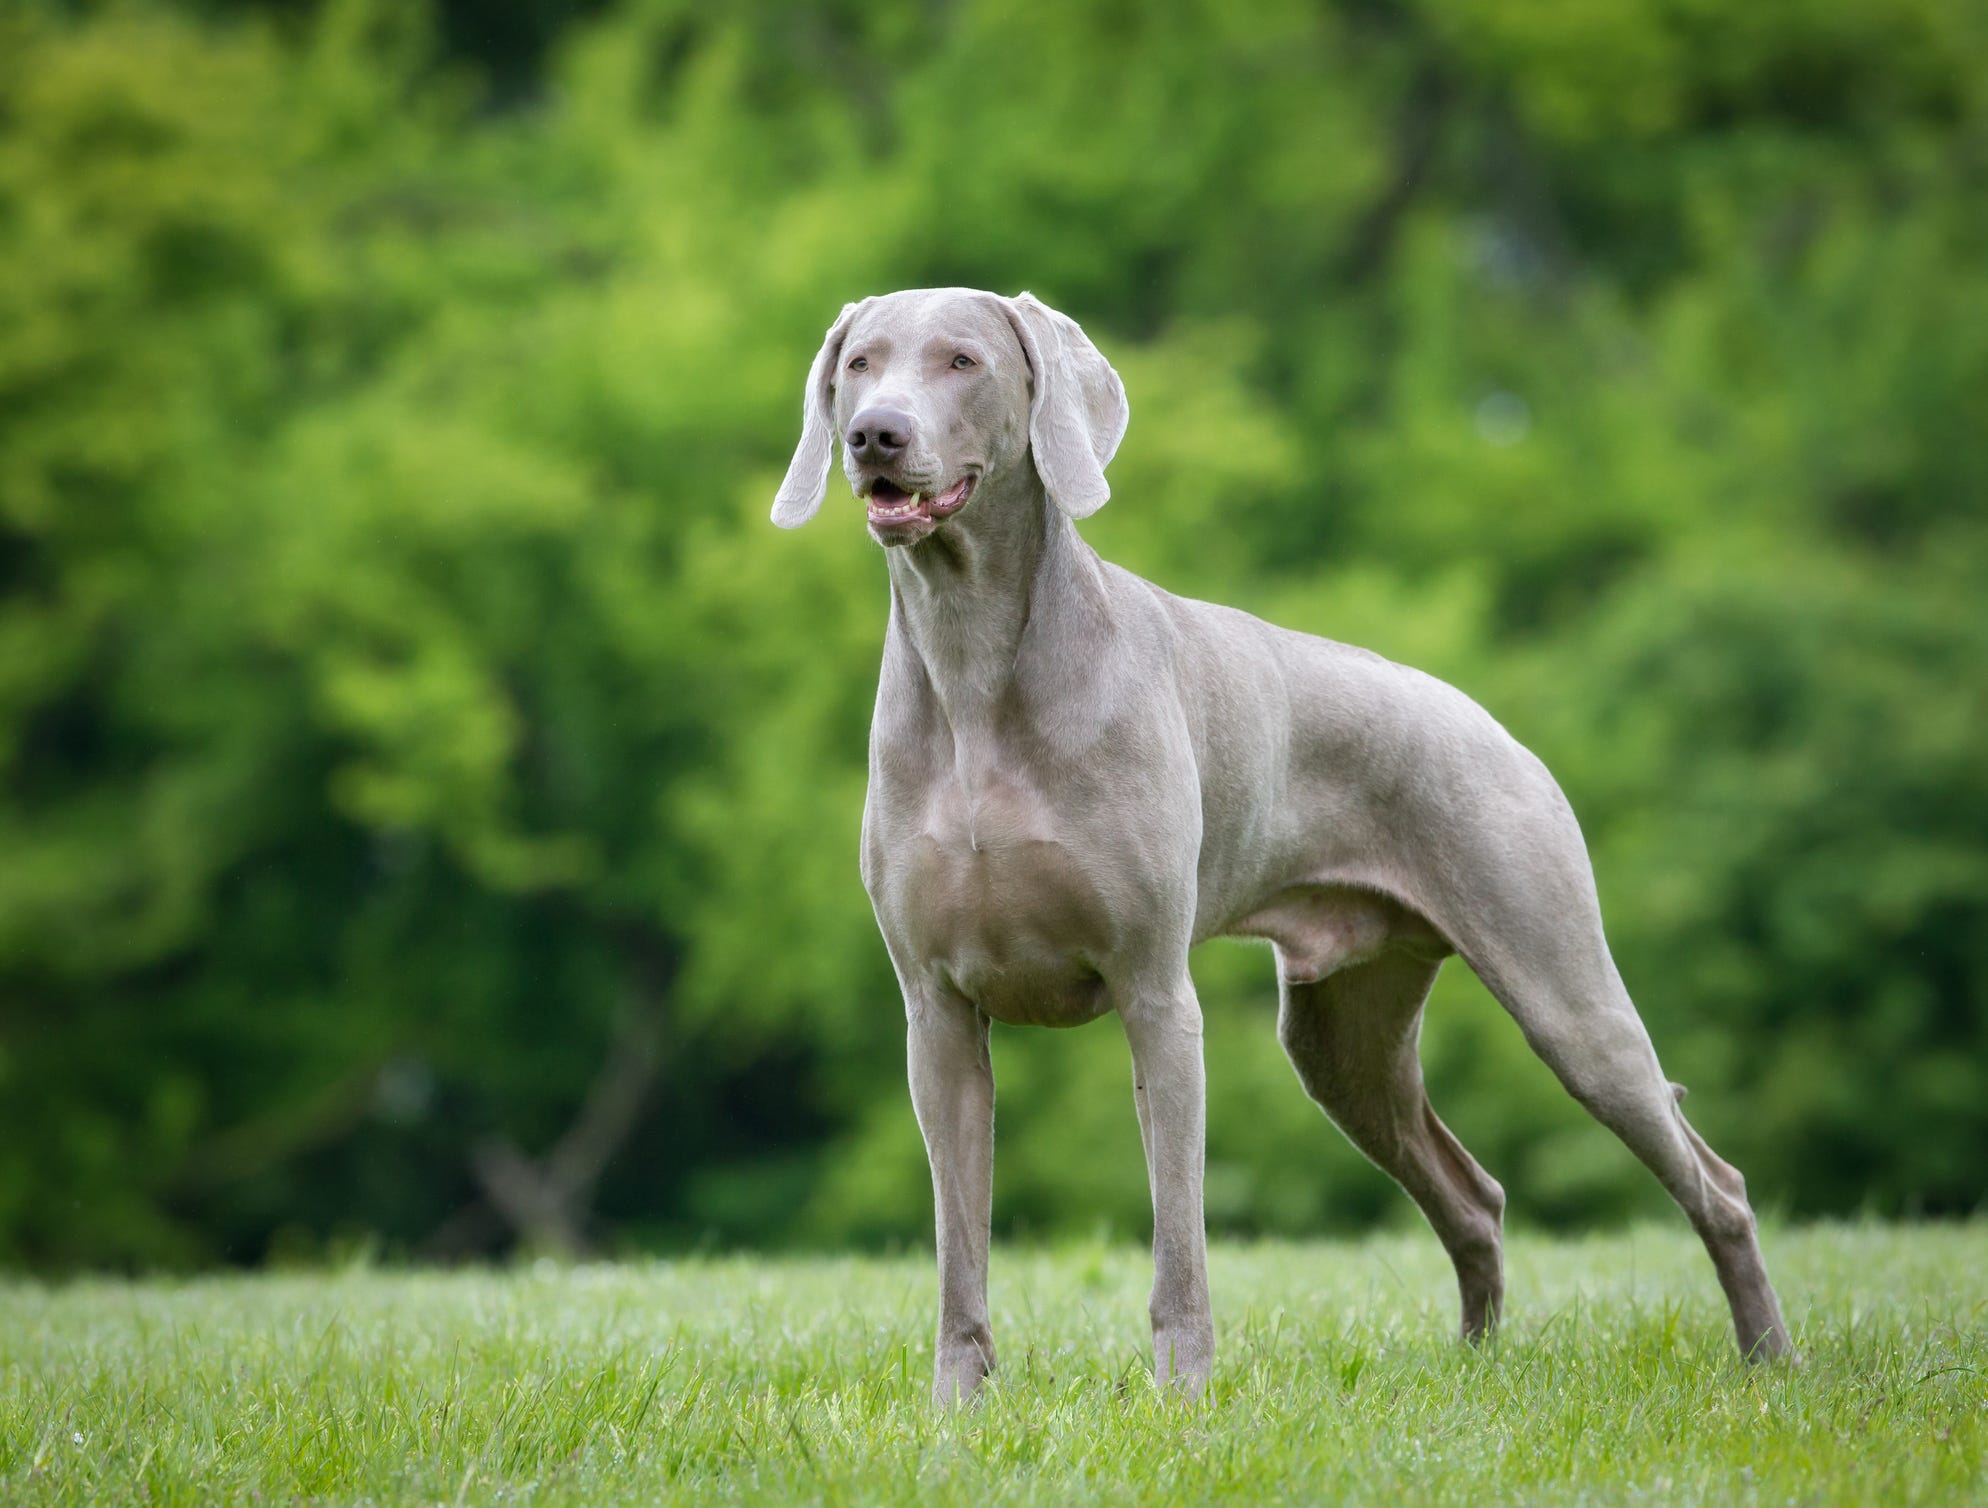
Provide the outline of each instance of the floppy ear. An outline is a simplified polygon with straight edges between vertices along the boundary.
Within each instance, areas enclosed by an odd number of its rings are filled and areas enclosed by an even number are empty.
[[[829,469],[833,459],[832,384],[846,333],[861,302],[847,303],[828,331],[811,365],[804,392],[802,429],[799,442],[772,507],[771,520],[780,527],[794,529],[809,521],[819,509],[825,497]]]
[[[1037,469],[1049,496],[1070,516],[1080,518],[1095,512],[1111,495],[1103,471],[1118,447],[1129,421],[1129,407],[1120,377],[1075,322],[1024,292],[1002,302],[1031,367],[1030,443]]]

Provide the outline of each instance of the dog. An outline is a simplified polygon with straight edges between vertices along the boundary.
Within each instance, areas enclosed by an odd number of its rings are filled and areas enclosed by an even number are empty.
[[[996,1366],[986,1298],[992,1177],[991,1022],[1068,1027],[1115,1011],[1127,1035],[1154,1216],[1151,1322],[1157,1379],[1199,1396],[1214,1358],[1202,1201],[1205,1113],[1201,1015],[1188,967],[1192,945],[1217,935],[1268,939],[1279,971],[1279,1037],[1305,1089],[1350,1139],[1416,1201],[1455,1264],[1465,1339],[1487,1335],[1502,1307],[1502,1191],[1434,1114],[1416,1053],[1423,1003],[1444,958],[1461,954],[1568,1090],[1654,1172],[1701,1236],[1729,1301],[1740,1351],[1756,1361],[1792,1352],[1741,1177],[1688,1124],[1607,950],[1590,863],[1575,816],[1547,769],[1480,707],[1450,685],[1361,649],[1278,628],[1226,606],[1181,599],[1099,558],[1074,527],[1110,497],[1105,472],[1130,418],[1122,381],[1076,323],[1030,296],[933,288],[849,303],[829,328],[806,378],[801,437],[772,509],[775,524],[794,529],[819,512],[836,452],[887,565],[892,598],[871,735],[860,869],[906,1003],[909,1081],[934,1185],[939,1304],[933,1396],[943,1402],[973,1394]]]

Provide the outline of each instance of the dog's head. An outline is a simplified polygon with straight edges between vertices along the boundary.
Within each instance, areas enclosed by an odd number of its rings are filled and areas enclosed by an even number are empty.
[[[971,289],[903,291],[845,306],[815,357],[804,392],[802,436],[772,510],[773,522],[792,529],[814,517],[824,499],[833,453],[839,444],[845,473],[857,497],[866,502],[870,534],[885,545],[917,544],[968,508],[979,493],[1031,465],[1049,498],[1073,518],[1093,513],[1110,495],[1103,473],[1127,426],[1128,408],[1121,380],[1076,323],[1024,293],[1011,299]]]

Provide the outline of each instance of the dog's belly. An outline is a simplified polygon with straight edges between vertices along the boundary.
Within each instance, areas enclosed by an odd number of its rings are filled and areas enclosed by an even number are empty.
[[[1097,886],[1026,801],[998,796],[978,803],[969,821],[963,802],[942,799],[924,830],[899,844],[888,902],[893,930],[908,957],[997,1020],[1009,1024],[1068,1026],[1092,1020],[1109,1007],[1096,961],[1108,943],[1107,912]]]

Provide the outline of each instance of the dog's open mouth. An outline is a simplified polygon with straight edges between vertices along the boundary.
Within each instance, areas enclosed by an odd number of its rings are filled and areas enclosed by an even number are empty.
[[[912,492],[887,479],[879,478],[866,493],[868,523],[881,533],[923,533],[939,521],[959,511],[967,502],[977,479],[976,473],[969,473],[939,493]]]

